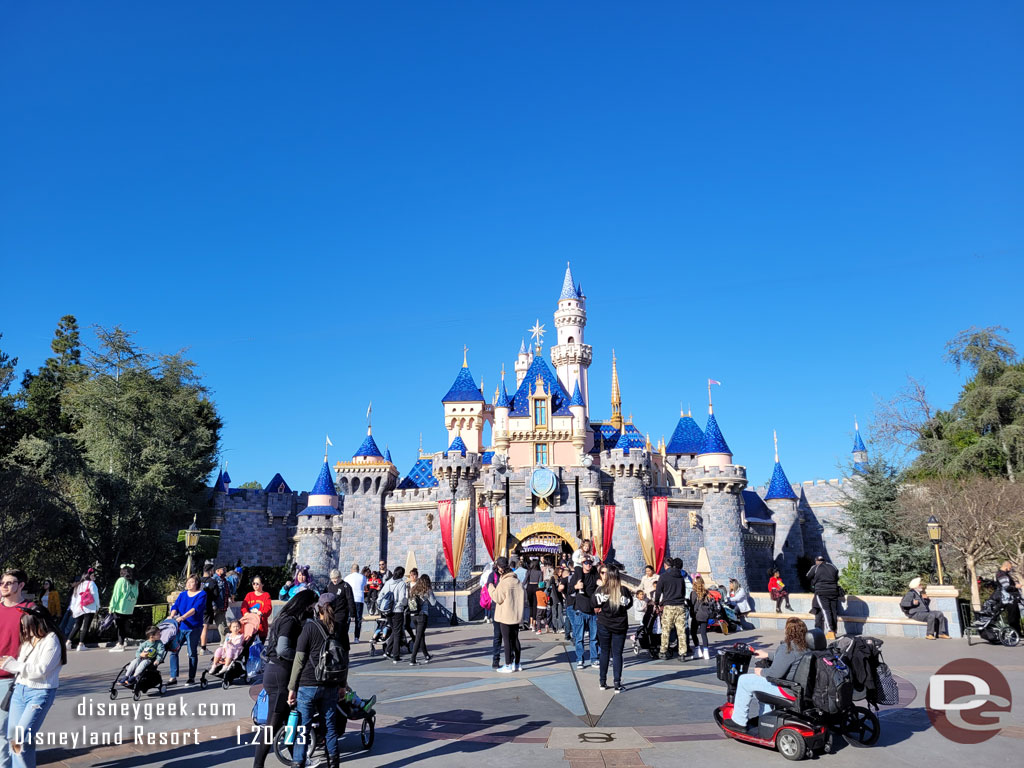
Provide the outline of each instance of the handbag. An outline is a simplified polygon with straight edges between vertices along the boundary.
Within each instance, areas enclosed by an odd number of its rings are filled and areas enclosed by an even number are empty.
[[[83,590],[80,590],[79,595],[80,603],[83,608],[92,605],[95,601],[91,587],[86,586]]]
[[[877,691],[877,705],[883,705],[894,706],[899,704],[899,692],[898,685],[893,676],[889,667],[884,661],[880,661],[876,670],[877,678],[876,693]]]

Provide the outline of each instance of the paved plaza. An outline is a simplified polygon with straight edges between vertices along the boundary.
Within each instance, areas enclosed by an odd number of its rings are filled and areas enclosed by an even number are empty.
[[[449,768],[485,764],[530,768],[547,765],[574,768],[643,765],[668,767],[691,765],[695,759],[712,766],[746,765],[752,760],[783,762],[779,754],[723,739],[710,715],[724,697],[724,687],[715,677],[711,661],[653,661],[645,654],[627,656],[624,674],[627,690],[619,694],[599,691],[597,669],[577,670],[559,635],[523,634],[524,671],[502,676],[491,670],[491,625],[473,624],[452,628],[438,625],[429,631],[428,642],[433,661],[423,666],[396,665],[379,655],[371,658],[366,642],[354,646],[350,682],[361,695],[378,695],[377,739],[370,752],[361,751],[357,734],[350,729],[343,741],[346,765],[382,768],[416,765]],[[129,656],[100,649],[70,654],[57,702],[46,721],[47,729],[76,735],[123,731],[124,745],[42,749],[40,765],[127,767],[249,766],[252,761],[250,710],[259,686],[238,685],[228,690],[178,685],[164,697],[144,696],[128,717],[97,715],[95,705],[109,704],[109,682]],[[885,642],[884,653],[900,684],[901,705],[881,710],[882,736],[878,746],[865,750],[842,746],[838,753],[820,758],[838,768],[871,761],[878,765],[949,765],[951,754],[970,755],[974,763],[1006,764],[1024,747],[1024,702],[1014,702],[1013,724],[988,742],[968,748],[951,743],[931,728],[923,707],[928,676],[949,660],[971,654],[1000,666],[1015,691],[1024,690],[1024,650],[978,645],[968,648],[966,640],[936,641],[894,639]],[[747,632],[731,636],[773,648],[781,639],[778,632]],[[157,703],[183,705],[183,711],[158,716],[144,708]],[[136,729],[159,743],[135,744]],[[132,705],[131,697],[122,694],[116,702]]]

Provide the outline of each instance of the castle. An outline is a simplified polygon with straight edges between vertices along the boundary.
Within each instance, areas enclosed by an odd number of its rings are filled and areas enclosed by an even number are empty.
[[[370,430],[352,458],[330,467],[326,455],[312,491],[295,494],[279,474],[263,490],[233,489],[224,471],[212,490],[213,526],[221,529],[220,559],[255,564],[303,563],[322,579],[333,567],[347,573],[353,563],[374,567],[383,558],[392,566],[411,562],[445,588],[472,589],[476,567],[492,559],[490,550],[504,538],[503,551],[554,552],[576,548],[578,531],[594,541],[599,552],[638,579],[646,563],[679,556],[689,571],[710,573],[716,584],[734,576],[763,591],[772,567],[778,567],[785,583],[799,589],[798,569],[821,553],[842,568],[846,544],[830,523],[843,514],[842,501],[868,457],[857,428],[852,452],[854,479],[790,484],[776,454],[773,475],[767,487],[749,489],[745,467],[735,462],[710,402],[704,429],[688,414],[681,413],[670,439],[654,446],[629,419],[624,419],[615,357],[612,351],[611,416],[603,421],[591,417],[588,378],[594,352],[585,341],[586,296],[567,266],[554,317],[556,343],[550,347],[550,365],[543,355],[543,325],[534,325],[531,345],[521,344],[514,366],[515,390],[510,394],[503,378],[489,403],[470,373],[467,358],[441,401],[448,448],[431,454],[422,453],[404,479],[386,451],[382,454]],[[463,510],[464,550],[454,576],[447,565],[442,530],[448,519],[439,513],[446,503]],[[484,446],[485,424],[490,426],[493,445]]]

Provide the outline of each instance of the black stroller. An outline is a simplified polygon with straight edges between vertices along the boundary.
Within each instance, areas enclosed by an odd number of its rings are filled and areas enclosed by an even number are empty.
[[[640,626],[633,635],[632,642],[632,648],[634,655],[638,655],[643,650],[647,650],[653,658],[658,658],[661,645],[661,626],[660,617],[656,612],[656,607],[653,602],[649,602],[643,616]],[[669,655],[678,654],[678,638],[670,639],[669,650]]]
[[[227,669],[221,669],[211,674],[221,679],[223,689],[228,689],[235,680],[242,678],[248,683],[252,682],[252,676],[247,672],[247,668],[251,649],[254,643],[259,643],[260,613],[251,610],[240,619],[244,641],[241,653],[231,662]],[[200,686],[203,690],[209,686],[208,678],[209,670],[205,670],[200,677]]]
[[[1021,639],[1020,628],[1011,627],[1004,617],[1004,605],[1001,600],[1001,593],[998,591],[985,601],[981,609],[974,614],[974,619],[969,628],[964,631],[970,645],[972,635],[977,635],[992,644],[1014,647],[1020,643]]]
[[[369,654],[372,658],[376,653],[378,644],[382,653],[386,653],[389,644],[392,631],[390,623],[390,614],[379,616],[376,620],[376,626],[371,636],[369,643]],[[405,653],[411,654],[413,638],[406,631],[403,621],[402,640],[402,647]]]
[[[144,693],[154,689],[162,696],[167,691],[159,669],[157,659],[152,663],[148,664],[141,673],[135,676],[134,684],[129,687],[124,686],[125,675],[128,667],[133,661],[130,661],[122,667],[114,679],[109,690],[110,699],[115,700],[122,689],[131,690],[134,700],[138,701]],[[173,619],[165,619],[156,626],[160,631],[160,638],[167,651],[176,653],[179,648],[178,636],[179,630],[178,624]]]

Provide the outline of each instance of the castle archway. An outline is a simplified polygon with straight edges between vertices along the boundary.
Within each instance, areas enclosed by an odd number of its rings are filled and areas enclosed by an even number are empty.
[[[533,522],[512,533],[509,550],[537,555],[550,554],[557,554],[562,552],[571,553],[576,547],[576,537],[563,527],[553,523],[539,522]]]

